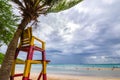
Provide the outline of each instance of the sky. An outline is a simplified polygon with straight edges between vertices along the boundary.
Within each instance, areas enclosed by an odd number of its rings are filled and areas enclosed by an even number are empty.
[[[99,64],[120,63],[120,4],[119,6],[120,0],[84,0],[84,1],[73,7],[67,10],[57,13],[53,13],[47,14],[45,17],[44,15],[40,16],[38,20],[40,21],[36,27],[33,27],[33,32],[34,36],[38,37],[46,42],[46,47],[47,59],[51,60],[52,65],[53,64]],[[40,55],[40,53],[39,52],[35,52],[34,59],[39,59]],[[0,52],[5,52],[5,46],[1,46]],[[21,52],[22,55],[18,56],[21,58],[25,58],[25,54]]]

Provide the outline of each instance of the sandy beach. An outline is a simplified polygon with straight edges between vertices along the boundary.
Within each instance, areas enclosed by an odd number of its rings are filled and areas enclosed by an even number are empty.
[[[51,73],[53,74],[49,73],[47,75],[48,80],[120,80],[120,77],[115,78],[117,77],[113,77],[109,76],[111,77],[107,77],[103,76],[105,77],[99,76],[100,77],[96,76],[81,76],[75,75],[61,74],[55,74]],[[80,68],[83,69],[87,69],[85,70],[89,71],[95,70],[100,71],[108,70],[113,71],[120,71],[120,68],[113,68],[115,69],[111,68]],[[30,79],[35,80],[37,80],[38,74],[36,73],[31,73],[30,78]],[[15,80],[22,80],[21,77],[16,77]],[[19,73],[19,71],[16,72]],[[42,80],[42,79],[41,78],[41,80]]]
[[[91,76],[93,77],[87,76],[78,76],[64,75],[59,75],[51,74],[48,76],[48,80],[120,80],[120,78],[105,78],[99,77],[95,77]]]
[[[48,74],[48,80],[120,80],[120,78],[108,78],[110,77],[106,78],[108,77],[104,78],[100,77],[86,76],[78,76],[64,75],[52,74]],[[32,74],[31,77],[32,80],[37,80],[37,75],[36,74]],[[21,77],[17,77],[17,78],[14,79],[16,80],[21,80]],[[42,79],[41,78],[41,80],[42,80]]]

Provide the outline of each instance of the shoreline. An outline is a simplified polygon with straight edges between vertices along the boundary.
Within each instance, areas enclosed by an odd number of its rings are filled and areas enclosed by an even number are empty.
[[[116,71],[120,71],[120,68],[113,68],[115,67],[111,68],[99,68],[93,67],[90,67],[86,68],[76,68],[79,70],[109,70]]]

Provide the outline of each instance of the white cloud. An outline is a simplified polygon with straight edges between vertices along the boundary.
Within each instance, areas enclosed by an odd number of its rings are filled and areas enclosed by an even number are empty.
[[[93,59],[97,59],[97,56],[92,56],[89,58]]]
[[[71,30],[69,30],[71,33],[75,31],[77,29],[82,27],[78,24],[73,23],[75,22],[68,22],[66,27]]]
[[[117,60],[112,59],[113,53],[118,50],[117,49],[109,46],[116,46],[109,40],[112,38],[119,37],[119,27],[118,20],[115,16],[119,16],[115,9],[118,9],[117,6],[114,6],[116,1],[111,0],[107,2],[107,0],[101,0],[103,1],[98,0],[94,0],[88,1],[89,0],[84,0],[83,2],[68,10],[60,12],[61,13],[55,14],[51,14],[47,16],[47,18],[42,17],[41,20],[41,24],[46,25],[46,28],[41,27],[43,29],[41,33],[41,34],[48,39],[45,40],[49,43],[47,43],[47,47],[50,51],[52,49],[59,50],[62,52],[60,53],[55,52],[58,54],[68,55],[73,54],[80,54],[85,55],[90,58],[83,58],[87,59],[88,63],[91,63],[89,62],[92,58],[92,62],[99,63],[105,63],[110,62],[113,60],[114,63]],[[116,22],[117,20],[118,22]],[[109,56],[110,54],[111,56]],[[108,57],[112,57],[110,58]],[[115,11],[112,11],[113,10]],[[113,14],[114,12],[114,15]],[[44,41],[44,38],[43,39]]]
[[[106,59],[106,57],[105,56],[101,56],[101,59]]]
[[[46,41],[47,44],[46,45],[48,53],[46,54],[51,54],[52,57],[50,58],[61,58],[60,54],[64,55],[68,55],[71,60],[73,56],[71,56],[69,55],[73,55],[79,57],[78,59],[86,59],[87,63],[92,63],[90,62],[97,63],[101,63],[120,62],[119,58],[115,59],[115,57],[120,56],[119,51],[120,47],[119,43],[120,43],[119,37],[120,39],[120,25],[119,23],[120,19],[120,15],[119,10],[120,12],[119,4],[120,0],[84,0],[83,2],[68,10],[63,11],[58,13],[49,14],[46,16],[40,16],[40,22],[38,25],[37,29],[33,29],[34,35],[43,40]],[[114,57],[114,53],[118,55]],[[54,54],[56,55],[52,55],[52,51]],[[84,64],[84,60],[82,60],[83,62]]]
[[[120,50],[116,50],[115,53],[115,55],[120,56]]]
[[[105,36],[111,35],[113,37],[119,38],[120,37],[119,33],[120,35],[120,24],[116,24],[118,25],[114,24],[112,28],[108,28],[108,31],[106,33],[107,35]]]
[[[67,22],[65,27],[64,25],[65,29],[61,29],[60,31],[60,35],[63,37],[64,41],[68,42],[68,43],[72,41],[74,37],[73,34],[73,32],[74,34],[76,30],[81,28],[79,24],[76,24],[72,22],[68,22],[68,24]]]
[[[91,44],[89,45],[88,45],[85,47],[84,48],[85,50],[94,49],[98,48],[98,46]]]
[[[115,0],[108,0],[110,1],[106,0],[102,0],[103,2],[103,3],[107,4],[111,4],[115,2]]]

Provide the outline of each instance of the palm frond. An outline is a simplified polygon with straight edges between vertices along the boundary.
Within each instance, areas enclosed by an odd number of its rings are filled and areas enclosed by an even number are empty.
[[[65,10],[72,7],[82,1],[83,0],[12,0],[14,3],[15,1],[16,5],[17,3],[22,13],[23,18],[26,17],[28,17],[32,20],[36,20],[37,18],[40,14],[44,14],[52,12],[58,12],[64,10]]]
[[[70,8],[74,6],[84,0],[53,0],[54,4],[53,5],[48,11],[48,13],[54,12],[52,13],[56,12],[59,12]]]
[[[10,0],[15,3],[20,7],[24,7],[22,3],[23,2],[21,2],[18,0]]]

